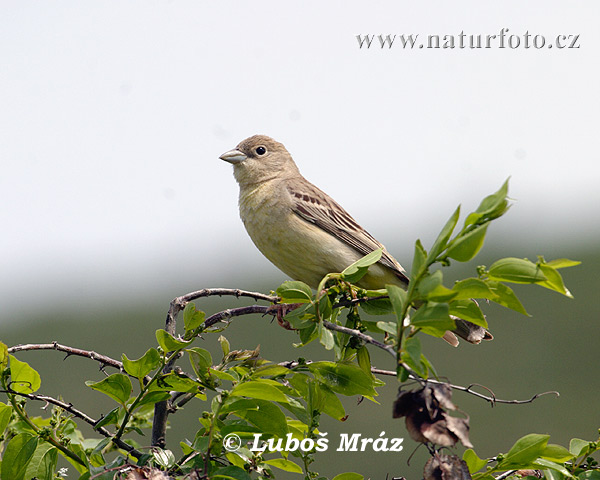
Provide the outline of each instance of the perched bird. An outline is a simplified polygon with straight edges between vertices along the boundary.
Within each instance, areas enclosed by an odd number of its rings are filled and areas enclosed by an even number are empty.
[[[409,280],[404,269],[385,247],[362,227],[334,200],[303,177],[290,154],[282,144],[265,135],[255,135],[244,140],[232,150],[225,152],[219,158],[234,165],[234,175],[240,187],[239,206],[241,218],[250,237],[260,251],[277,267],[292,278],[303,282],[316,289],[326,273],[340,272],[360,258],[381,247],[383,253],[379,262],[371,266],[358,285],[367,289],[384,289],[386,284],[393,284],[406,288]],[[466,321],[458,319],[455,333],[472,343],[478,343],[483,339],[491,339],[491,335],[484,329]],[[457,344],[456,336],[449,334],[444,338],[451,344]]]

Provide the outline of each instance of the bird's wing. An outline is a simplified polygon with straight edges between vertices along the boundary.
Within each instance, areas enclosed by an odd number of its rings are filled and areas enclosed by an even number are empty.
[[[407,285],[409,280],[404,269],[387,251],[384,246],[365,230],[338,204],[326,194],[316,187],[303,179],[299,186],[286,185],[293,202],[292,210],[298,215],[305,220],[316,225],[353,248],[363,255],[367,255],[376,249],[383,248],[383,253],[379,263],[393,270],[399,279]]]

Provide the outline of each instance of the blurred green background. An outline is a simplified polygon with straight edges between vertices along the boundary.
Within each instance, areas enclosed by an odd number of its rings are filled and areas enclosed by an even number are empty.
[[[527,405],[497,405],[493,408],[486,402],[464,393],[454,392],[454,401],[471,419],[471,440],[479,456],[484,457],[507,451],[515,440],[528,433],[546,433],[551,435],[551,442],[566,445],[570,438],[596,439],[600,420],[598,400],[600,381],[598,374],[600,326],[596,297],[600,284],[596,269],[600,256],[595,245],[539,244],[517,245],[495,239],[491,229],[489,241],[478,258],[466,265],[456,264],[445,270],[446,283],[473,274],[476,264],[490,265],[495,259],[505,256],[534,257],[543,253],[547,259],[566,257],[583,261],[581,266],[562,270],[565,281],[575,298],[570,299],[538,287],[516,285],[515,290],[533,318],[528,318],[494,305],[483,305],[496,340],[477,346],[462,343],[456,350],[442,341],[427,337],[423,340],[425,353],[435,366],[439,375],[455,384],[466,385],[477,383],[489,388],[501,399],[527,399],[538,393],[553,390],[560,391],[560,398],[548,394]],[[122,352],[135,359],[155,344],[154,331],[162,327],[170,298],[187,292],[152,292],[146,300],[127,303],[125,285],[122,298],[106,298],[92,306],[74,300],[69,306],[49,305],[44,312],[28,313],[25,299],[22,311],[14,314],[11,322],[3,326],[1,339],[9,345],[53,341],[98,352],[119,359]],[[344,398],[344,404],[350,417],[343,423],[324,416],[321,430],[328,433],[330,444],[327,454],[318,454],[314,469],[331,477],[343,471],[356,471],[368,478],[385,479],[386,475],[419,478],[428,455],[424,447],[419,448],[407,435],[403,420],[391,419],[391,406],[397,391],[395,380],[388,376],[378,398],[379,405],[365,400],[358,405],[357,398]],[[19,353],[17,357],[28,362],[42,374],[42,393],[63,398],[96,417],[112,408],[112,403],[83,385],[85,380],[103,378],[96,362],[51,351]],[[263,358],[276,362],[304,357],[313,360],[333,358],[316,343],[301,349],[292,347],[298,336],[281,328],[269,318],[253,315],[234,319],[224,333],[234,349],[252,349],[260,345]],[[377,437],[383,430],[388,437],[405,437],[402,453],[335,452],[341,432]],[[205,405],[197,400],[172,417],[167,446],[179,453],[177,439],[191,438],[198,427],[197,419]],[[249,299],[213,298],[197,302],[197,307],[210,314],[223,309],[252,303]],[[264,278],[258,269],[254,278],[240,279],[244,287],[266,292],[276,287],[282,278]],[[375,349],[371,349],[373,365],[386,369],[392,368],[391,359]],[[219,357],[218,334],[197,342]],[[195,285],[195,288],[223,286],[224,279],[217,275],[211,284]],[[29,408],[32,413],[44,405],[32,403]],[[279,478],[294,478],[293,474],[282,472]],[[138,439],[145,446],[151,441],[147,437]],[[449,451],[462,454],[462,446]]]

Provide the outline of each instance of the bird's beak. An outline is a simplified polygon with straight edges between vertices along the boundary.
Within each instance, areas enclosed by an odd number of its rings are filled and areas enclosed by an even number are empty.
[[[236,164],[242,162],[247,159],[246,155],[240,151],[236,149],[235,149],[228,151],[223,154],[219,157],[220,159],[228,162],[235,165]]]

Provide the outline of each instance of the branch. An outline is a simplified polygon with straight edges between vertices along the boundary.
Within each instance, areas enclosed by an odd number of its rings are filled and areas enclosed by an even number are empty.
[[[218,288],[214,289],[204,289],[186,294],[176,298],[171,301],[165,324],[165,330],[174,336],[176,332],[176,318],[178,314],[191,301],[203,297],[229,295],[239,297],[250,297],[259,300],[265,300],[273,303],[279,300],[279,297],[267,295],[256,292],[250,292],[237,289],[231,289]],[[163,401],[155,404],[152,433],[152,446],[157,446],[165,449],[166,443],[167,420],[169,413],[170,406],[167,401]],[[204,323],[204,327],[210,326],[218,322],[237,316],[253,313],[261,313],[266,314],[269,307],[263,306],[255,305],[248,307],[242,307],[235,309],[229,309],[210,316]],[[163,373],[167,374],[173,369],[175,358],[164,367]]]
[[[244,315],[258,313],[265,315],[269,314],[275,316],[278,312],[270,306],[252,305],[251,306],[241,307],[225,310],[214,314],[205,319],[204,327],[209,327],[221,321],[225,321],[231,318]]]
[[[72,355],[84,357],[100,362],[102,366],[111,366],[125,373],[123,363],[110,357],[91,351],[72,347],[60,344],[55,341],[54,342],[45,344],[24,344],[18,345],[8,348],[8,353],[13,353],[21,351],[50,350],[54,350],[67,353],[65,359]],[[151,377],[147,375],[144,379],[147,382],[151,380]],[[138,378],[131,375],[132,378]]]
[[[214,289],[204,289],[188,293],[173,299],[170,304],[165,323],[165,330],[175,337],[176,331],[176,318],[180,311],[182,311],[189,302],[203,297],[228,295],[238,297],[249,297],[258,300],[264,300],[274,303],[279,300],[279,297],[264,294],[256,292],[251,292],[238,289],[212,288]],[[152,433],[152,446],[165,447],[166,441],[167,418],[169,413],[169,406],[166,400],[155,404]],[[245,311],[242,313],[230,313],[238,309],[232,309],[210,316],[203,325],[208,326],[233,316],[249,313],[261,313],[258,311]],[[163,368],[163,373],[167,374],[172,371],[175,359]]]
[[[238,289],[214,288],[210,289],[204,289],[188,293],[184,295],[177,297],[171,301],[169,310],[167,316],[167,326],[174,325],[175,319],[177,315],[189,302],[199,298],[213,296],[222,296],[249,297],[258,300],[264,300],[272,303],[276,303],[279,301],[279,297],[256,292],[245,291]],[[168,328],[169,333],[174,334],[174,330],[169,332]]]
[[[62,345],[54,341],[55,342],[44,344],[26,344],[18,345],[8,348],[8,353],[13,353],[21,351],[40,350],[55,350],[67,353],[66,358],[71,355],[85,357],[99,362],[104,366],[110,366],[123,371],[123,363],[104,355],[99,354],[95,352]]]
[[[396,355],[395,349],[391,345],[387,345],[383,343],[378,341],[371,337],[357,330],[337,325],[327,321],[323,321],[323,325],[328,329],[340,332],[360,339],[367,343],[369,343],[382,349],[390,354],[395,357]]]
[[[2,390],[2,393],[8,393],[17,395],[28,398],[32,400],[40,401],[55,405],[70,413],[76,417],[81,419],[92,426],[96,431],[108,438],[111,438],[114,443],[120,448],[126,451],[137,459],[139,459],[143,454],[132,446],[120,439],[114,438],[110,432],[103,427],[96,428],[96,425],[100,420],[95,420],[83,412],[75,408],[71,403],[67,403],[46,395],[30,394],[9,390],[9,391]]]
[[[432,379],[427,379],[426,382],[437,384],[445,384],[458,391],[462,391],[487,401],[493,406],[497,403],[508,404],[526,404],[531,403],[541,396],[552,394],[559,396],[559,392],[555,391],[549,391],[536,394],[528,400],[506,400],[498,399],[490,389],[480,384],[472,384],[466,387]],[[383,370],[373,367],[372,366],[371,372],[375,374],[394,376],[397,376],[396,372],[387,370]],[[478,386],[485,389],[490,392],[491,396],[486,396],[471,389],[476,386]],[[409,377],[414,380],[422,381],[422,379],[410,375]]]

